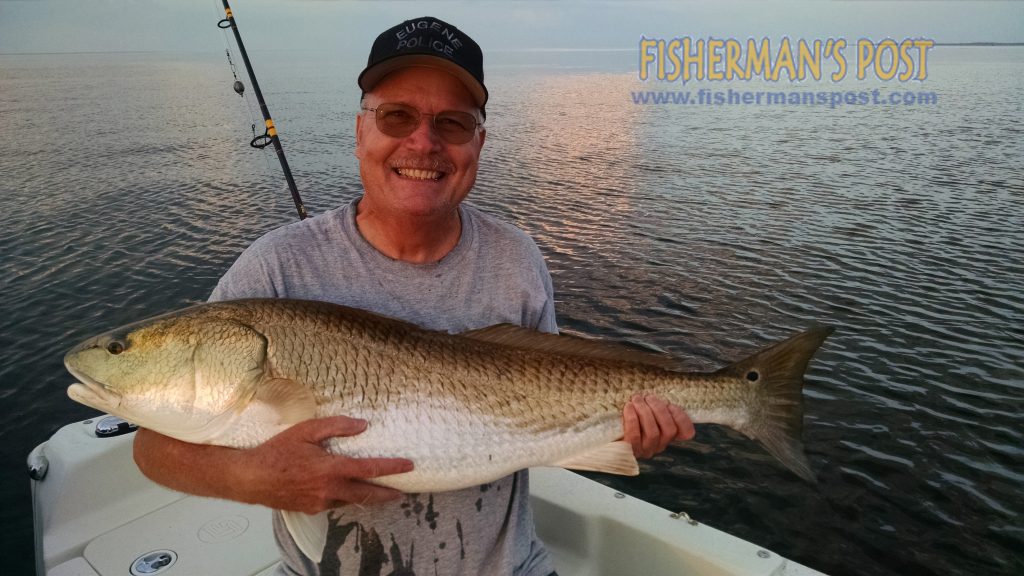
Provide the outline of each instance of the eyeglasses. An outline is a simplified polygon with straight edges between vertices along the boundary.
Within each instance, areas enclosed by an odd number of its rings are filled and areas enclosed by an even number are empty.
[[[450,144],[464,144],[470,141],[473,137],[477,127],[482,124],[470,113],[458,111],[444,111],[433,114],[422,113],[415,108],[404,104],[386,103],[373,108],[364,107],[362,110],[375,113],[377,129],[384,134],[396,138],[402,138],[410,135],[418,128],[422,116],[432,116],[432,126],[442,140]]]

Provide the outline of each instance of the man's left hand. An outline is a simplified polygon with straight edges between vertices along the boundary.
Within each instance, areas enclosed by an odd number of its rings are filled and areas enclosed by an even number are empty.
[[[644,395],[636,394],[623,410],[624,440],[632,445],[635,457],[647,459],[663,451],[673,440],[688,440],[694,437],[695,432],[693,423],[682,409],[655,395]]]

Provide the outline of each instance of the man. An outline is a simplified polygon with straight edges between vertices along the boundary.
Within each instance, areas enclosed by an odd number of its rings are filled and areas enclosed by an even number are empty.
[[[356,150],[365,194],[349,205],[269,233],[252,244],[221,279],[210,300],[249,297],[285,297],[331,301],[405,319],[427,328],[457,332],[507,322],[555,333],[552,281],[537,246],[523,232],[462,203],[474,184],[486,130],[482,127],[488,94],[483,82],[482,55],[477,44],[455,27],[426,16],[400,24],[378,36],[359,82],[364,94],[356,121]],[[528,498],[528,473],[523,471],[484,486],[436,494],[402,494],[367,482],[373,478],[411,470],[413,463],[403,459],[353,459],[326,453],[320,443],[329,437],[360,434],[367,423],[339,416],[304,422],[251,450],[191,445],[140,429],[135,442],[135,457],[142,471],[155,481],[186,492],[311,513],[329,509],[331,530],[319,565],[301,553],[275,513],[275,534],[282,551],[281,574],[515,574],[544,576],[553,572],[551,561],[535,533]],[[638,398],[624,409],[625,436],[639,456],[650,457],[672,441],[692,437],[693,426],[681,410],[655,398]]]

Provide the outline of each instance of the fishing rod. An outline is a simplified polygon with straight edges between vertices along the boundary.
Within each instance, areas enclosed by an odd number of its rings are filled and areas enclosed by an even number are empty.
[[[253,147],[261,149],[272,143],[275,150],[289,187],[291,195],[300,219],[305,219],[308,214],[299,194],[288,164],[274,124],[254,73],[231,10],[227,0],[222,0],[226,17],[218,22],[218,27],[222,29],[231,28],[247,72],[266,125],[266,130],[263,135],[254,137],[250,144]],[[238,83],[236,79],[236,91],[238,91]]]

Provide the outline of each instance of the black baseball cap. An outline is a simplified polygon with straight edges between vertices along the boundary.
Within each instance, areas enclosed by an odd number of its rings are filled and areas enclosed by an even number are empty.
[[[483,108],[488,98],[488,92],[484,84],[483,57],[479,44],[455,27],[437,18],[426,16],[408,20],[385,31],[378,36],[372,46],[366,67],[358,77],[358,84],[364,93],[369,91],[386,75],[398,69],[410,66],[425,66],[439,68],[456,76],[468,89],[478,105]]]

